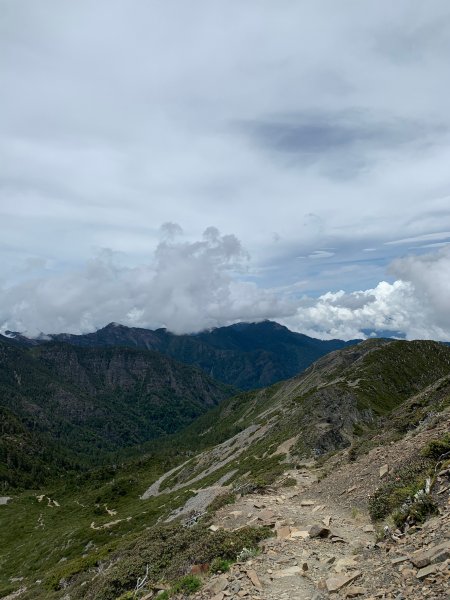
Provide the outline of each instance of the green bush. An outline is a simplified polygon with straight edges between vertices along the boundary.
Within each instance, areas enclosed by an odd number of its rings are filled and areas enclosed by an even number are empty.
[[[291,477],[287,477],[284,481],[283,479],[282,485],[285,487],[293,487],[297,485],[297,481],[295,478]]]
[[[228,571],[233,563],[233,561],[220,558],[214,558],[210,565],[210,569],[209,569],[211,573],[216,573],[221,572],[223,573]]]
[[[170,591],[171,594],[177,594],[181,593],[189,595],[194,593],[199,590],[202,584],[201,579],[194,575],[186,575],[177,581],[172,587]]]
[[[437,460],[443,455],[450,452],[450,434],[446,434],[444,437],[430,441],[425,447],[422,452],[423,456],[427,457],[431,459]]]

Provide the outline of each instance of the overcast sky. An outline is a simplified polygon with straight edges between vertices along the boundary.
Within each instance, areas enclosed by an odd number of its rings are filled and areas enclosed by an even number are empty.
[[[450,5],[448,0],[367,1],[237,0],[0,0],[0,330],[89,332],[111,321],[146,327],[166,326],[176,332],[188,332],[242,320],[275,319],[298,331],[321,337],[357,337],[379,333],[450,340]]]

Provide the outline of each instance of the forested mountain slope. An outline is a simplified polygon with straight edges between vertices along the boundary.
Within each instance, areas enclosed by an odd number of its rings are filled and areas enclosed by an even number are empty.
[[[231,394],[232,390],[213,380],[198,369],[177,362],[156,352],[126,348],[82,348],[56,342],[29,348],[18,347],[6,340],[0,340],[0,408],[2,416],[2,436],[0,444],[1,473],[12,484],[16,476],[20,483],[21,471],[31,476],[45,473],[56,464],[61,465],[67,462],[98,463],[106,452],[115,451],[175,432]]]

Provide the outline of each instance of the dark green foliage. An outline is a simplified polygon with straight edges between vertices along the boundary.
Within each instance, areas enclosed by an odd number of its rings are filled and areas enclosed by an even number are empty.
[[[98,495],[94,501],[98,504],[116,502],[121,497],[125,496],[136,489],[137,481],[134,477],[122,477],[118,479],[115,479],[110,482],[100,490]]]
[[[197,369],[176,363],[158,353],[124,348],[87,349],[54,343],[25,349],[0,340],[0,484],[3,488],[39,486],[56,473],[86,469],[90,466],[117,460],[117,451],[178,431],[230,394],[230,389],[214,381]]]

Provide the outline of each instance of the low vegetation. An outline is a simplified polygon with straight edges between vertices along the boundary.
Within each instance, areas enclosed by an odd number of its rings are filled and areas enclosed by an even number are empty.
[[[99,575],[87,590],[78,584],[75,589],[75,597],[90,600],[113,600],[126,591],[130,591],[134,588],[139,577],[148,570],[149,585],[164,582],[169,584],[173,590],[180,586],[180,581],[184,582],[184,590],[195,581],[186,577],[194,565],[210,565],[217,569],[230,561],[236,561],[243,548],[254,548],[263,539],[273,534],[269,528],[261,527],[247,527],[231,532],[223,530],[212,532],[202,523],[188,529],[177,523],[153,527],[151,532],[144,532],[135,540],[126,547],[121,549],[120,554],[111,556],[112,567]]]
[[[450,454],[450,433],[441,438],[432,440],[422,449],[420,455],[397,468],[393,473],[389,474],[385,483],[377,489],[370,499],[369,504],[369,512],[374,521],[384,519],[390,516],[396,526],[402,528],[406,524],[419,524],[424,522],[428,517],[437,513],[437,506],[431,493],[436,466],[436,462]]]

